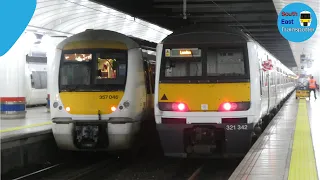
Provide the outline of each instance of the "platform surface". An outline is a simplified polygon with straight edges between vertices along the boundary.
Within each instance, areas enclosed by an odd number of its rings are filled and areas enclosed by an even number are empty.
[[[46,107],[42,106],[43,107],[39,107],[27,108],[27,112],[26,117],[25,119],[1,119],[0,133],[2,142],[4,140],[15,138],[14,139],[18,138],[22,138],[26,136],[27,135],[39,133],[49,133],[51,130],[51,125],[52,123],[50,119],[50,113],[48,113]]]
[[[320,129],[320,100],[314,100],[313,95],[310,100],[308,99],[295,99],[295,92],[289,99],[273,119],[260,137],[252,147],[245,157],[233,173],[229,179],[230,180],[291,180],[295,179],[300,180],[314,180],[318,179],[317,163],[319,165],[320,151]],[[319,162],[315,162],[317,158]]]

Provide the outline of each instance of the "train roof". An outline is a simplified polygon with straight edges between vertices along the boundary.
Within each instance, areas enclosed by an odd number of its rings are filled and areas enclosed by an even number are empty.
[[[124,43],[127,47],[129,49],[138,48],[142,48],[150,50],[155,50],[157,44],[131,36],[132,37],[117,32],[108,30],[92,30],[90,29],[83,32],[79,33],[67,38],[58,44],[57,48],[62,50],[64,46],[71,42],[86,40],[90,40],[104,41],[102,40],[111,41],[116,41]]]
[[[194,43],[200,44],[205,43],[224,43],[228,44],[241,43],[245,43],[251,40],[251,38],[245,34],[245,33],[238,29],[222,24],[195,24],[190,26],[189,26],[175,31],[171,34],[162,40],[163,45],[164,44],[168,44],[187,43],[191,44]]]

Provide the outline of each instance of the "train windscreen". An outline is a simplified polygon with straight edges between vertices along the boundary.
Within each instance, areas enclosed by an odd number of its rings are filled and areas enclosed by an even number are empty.
[[[207,47],[205,48],[164,48],[164,49],[161,67],[161,80],[193,80],[205,80],[238,79],[248,79],[249,75],[248,60],[246,52],[244,48],[214,48]]]
[[[300,17],[300,19],[310,19],[310,14],[301,14]]]
[[[127,67],[127,51],[119,50],[70,50],[62,52],[59,75],[59,83],[60,91],[111,91],[124,90],[125,85],[126,81]]]

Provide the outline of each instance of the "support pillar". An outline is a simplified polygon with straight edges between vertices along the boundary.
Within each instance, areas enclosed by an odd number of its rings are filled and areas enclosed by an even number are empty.
[[[26,114],[26,104],[25,75],[26,53],[26,43],[27,45],[25,34],[23,33],[13,46],[7,53],[0,57],[0,115],[0,119],[18,119],[25,118]]]

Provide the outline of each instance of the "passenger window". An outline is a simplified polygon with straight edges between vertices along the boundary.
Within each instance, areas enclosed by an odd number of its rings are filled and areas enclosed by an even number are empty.
[[[32,74],[30,75],[31,79],[31,84],[32,88],[39,89],[46,89],[47,87],[47,72],[43,71],[32,71]]]

